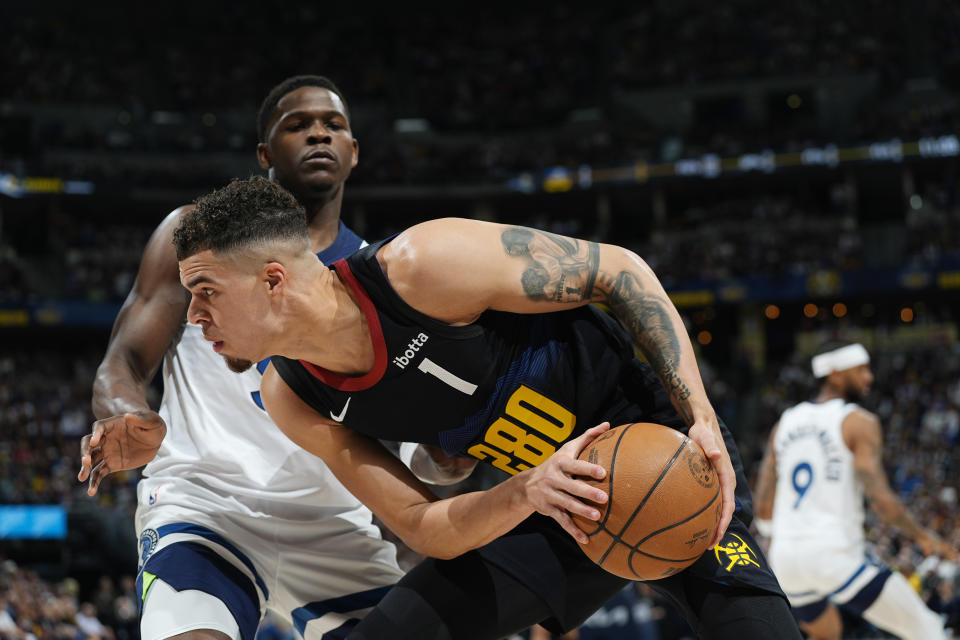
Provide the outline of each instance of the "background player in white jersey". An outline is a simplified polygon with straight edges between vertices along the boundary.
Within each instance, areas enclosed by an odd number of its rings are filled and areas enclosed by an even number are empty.
[[[945,637],[941,619],[930,611],[902,575],[867,557],[864,532],[864,496],[875,514],[921,546],[924,551],[956,560],[957,553],[931,530],[921,527],[890,488],[882,463],[882,432],[878,417],[855,404],[866,396],[873,381],[867,350],[860,344],[836,341],[826,344],[812,360],[813,374],[822,381],[817,398],[786,410],[771,432],[767,451],[761,467],[755,499],[758,528],[771,538],[769,559],[802,627],[812,638],[839,640],[843,629],[838,607],[904,639],[937,640]]]
[[[306,638],[321,636],[372,606],[400,574],[393,546],[382,540],[368,510],[349,494],[321,462],[289,441],[269,420],[259,401],[260,379],[268,360],[241,375],[232,374],[205,342],[198,327],[184,324],[189,297],[180,283],[171,233],[190,206],[175,209],[158,227],[146,247],[137,280],[116,321],[94,385],[93,412],[99,419],[83,442],[80,481],[90,478],[90,495],[109,472],[147,465],[138,488],[137,532],[140,542],[141,635],[146,640],[175,636],[252,639],[264,610],[270,608],[291,622]],[[358,144],[352,135],[346,102],[332,81],[319,76],[297,76],[280,83],[265,98],[258,114],[258,158],[261,165],[306,207],[311,244],[325,264],[345,256],[365,243],[339,220],[344,183],[358,159]],[[164,395],[158,415],[149,408],[145,392],[162,360]],[[232,369],[245,365],[227,360]]]

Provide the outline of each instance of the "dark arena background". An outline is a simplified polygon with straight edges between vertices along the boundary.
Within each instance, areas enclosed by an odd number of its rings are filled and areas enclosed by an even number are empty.
[[[960,477],[960,136],[960,6],[954,0],[733,2],[555,3],[532,9],[515,4],[329,7],[321,3],[252,4],[172,3],[138,6],[34,1],[0,6],[0,573],[0,638],[137,638],[136,471],[114,474],[95,499],[77,481],[80,438],[91,428],[91,384],[117,311],[132,284],[146,239],[166,213],[235,178],[257,174],[255,112],[269,88],[291,74],[329,75],[347,96],[361,159],[346,187],[342,219],[371,242],[425,219],[456,216],[514,223],[629,247],[650,263],[684,316],[712,402],[733,431],[753,479],[770,429],[784,408],[811,396],[810,356],[822,341],[838,336],[859,340],[871,351],[876,381],[865,403],[883,422],[886,469],[892,486],[921,522],[960,547],[957,488]],[[904,574],[930,605],[960,634],[959,574],[868,515],[868,535],[876,555]],[[640,583],[590,619],[578,637],[676,640],[693,637],[669,605]],[[890,638],[862,622],[847,620],[844,638]],[[262,638],[299,637],[270,618],[260,626]],[[494,478],[482,472],[467,483],[481,486]]]

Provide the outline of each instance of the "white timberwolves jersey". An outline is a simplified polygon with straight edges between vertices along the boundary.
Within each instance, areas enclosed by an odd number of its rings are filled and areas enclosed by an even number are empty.
[[[863,520],[864,516],[862,487],[855,474],[853,455],[844,442],[842,434],[842,421],[858,406],[835,399],[822,403],[803,402],[785,411],[781,417],[773,443],[777,465],[777,485],[772,524],[771,557],[779,551],[787,553],[796,552],[798,548],[853,553],[859,558],[864,552]]]
[[[144,470],[144,475],[154,480],[160,477],[195,482],[220,494],[256,500],[263,499],[297,504],[301,507],[358,507],[359,502],[341,486],[321,460],[292,443],[272,422],[255,400],[260,385],[262,364],[241,374],[232,373],[196,325],[187,325],[178,344],[165,355],[163,367],[164,395],[159,412],[167,424],[167,434],[156,457]],[[165,496],[159,494],[153,499],[162,502]]]
[[[321,460],[293,443],[275,426],[259,403],[259,388],[268,360],[239,375],[229,370],[223,358],[212,350],[211,343],[205,340],[199,326],[187,324],[179,341],[166,352],[163,364],[164,392],[159,412],[167,425],[167,433],[155,458],[143,470],[146,478],[138,489],[139,515],[144,515],[154,507],[165,505],[202,511],[231,511],[296,521],[313,520],[329,516],[367,528],[371,527],[371,513],[342,486]],[[341,222],[337,240],[317,256],[326,264],[344,256],[366,244]]]

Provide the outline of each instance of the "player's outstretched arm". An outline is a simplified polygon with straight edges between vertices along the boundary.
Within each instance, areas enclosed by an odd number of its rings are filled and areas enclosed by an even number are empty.
[[[483,545],[506,533],[536,511],[555,517],[573,535],[585,543],[586,535],[572,523],[569,512],[594,520],[600,518],[597,510],[576,497],[605,502],[605,493],[571,476],[602,477],[605,472],[602,467],[575,458],[595,438],[609,428],[607,424],[589,430],[579,438],[566,444],[545,463],[516,475],[486,491],[478,491],[440,500],[378,441],[323,417],[302,401],[271,367],[265,372],[261,385],[261,398],[274,423],[296,444],[321,458],[347,489],[369,508],[414,551],[435,558],[451,558]]]
[[[378,255],[388,279],[404,300],[423,313],[452,324],[470,323],[488,308],[520,313],[552,312],[600,301],[608,306],[650,362],[680,415],[690,427],[688,435],[702,447],[719,475],[723,498],[723,514],[712,544],[717,544],[733,516],[736,478],[715,413],[706,395],[692,347],[682,319],[653,272],[639,256],[621,247],[576,239],[528,228],[459,219],[441,219],[414,226],[383,247]]]
[[[842,427],[844,441],[853,453],[855,471],[862,484],[869,506],[883,521],[896,527],[901,533],[915,541],[928,554],[934,553],[951,560],[958,560],[958,553],[934,532],[920,525],[890,487],[882,462],[883,443],[881,425],[876,415],[858,408],[845,418]]]
[[[159,415],[150,409],[146,397],[147,387],[162,361],[164,353],[183,326],[189,297],[179,281],[179,271],[171,235],[189,206],[174,210],[157,228],[146,246],[136,280],[116,319],[105,355],[98,368],[93,388],[92,407],[97,420],[81,442],[81,469],[78,475],[80,481],[90,480],[89,495],[95,494],[102,480],[111,472],[140,467],[153,459],[166,433],[166,427]]]

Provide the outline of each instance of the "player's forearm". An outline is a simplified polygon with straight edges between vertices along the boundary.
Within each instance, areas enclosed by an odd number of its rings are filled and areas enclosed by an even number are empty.
[[[916,539],[924,535],[926,531],[916,520],[903,503],[891,493],[887,495],[881,495],[871,501],[872,510],[886,523],[895,527],[904,535],[912,539]]]
[[[609,306],[613,314],[627,330],[653,368],[681,416],[689,425],[699,420],[713,420],[715,414],[707,398],[693,350],[682,319],[657,278],[644,262],[632,254],[624,252],[615,268],[601,270],[594,288],[594,299],[599,298]]]
[[[139,374],[120,356],[115,352],[109,352],[97,370],[93,387],[92,410],[97,420],[126,413],[150,409],[146,394],[149,381],[143,374]]]
[[[432,557],[443,559],[453,558],[487,543],[508,532],[533,513],[534,509],[525,498],[524,479],[521,473],[487,490],[468,493],[423,505],[415,520],[408,523],[408,534],[401,536],[406,544],[419,553]]]

